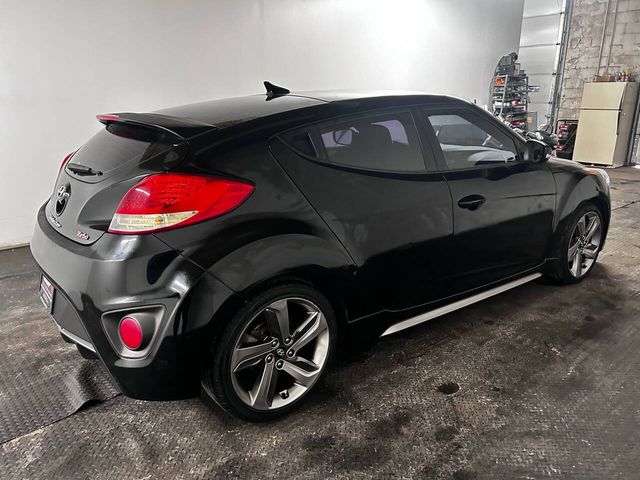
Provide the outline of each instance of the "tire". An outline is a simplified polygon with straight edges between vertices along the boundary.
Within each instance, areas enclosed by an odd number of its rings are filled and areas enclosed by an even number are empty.
[[[302,283],[287,283],[269,288],[251,297],[235,315],[224,329],[212,342],[209,363],[202,377],[201,383],[204,394],[233,416],[252,422],[268,421],[281,417],[299,407],[320,382],[334,356],[338,333],[335,313],[329,301],[316,289]]]
[[[545,274],[548,279],[557,284],[569,284],[578,283],[588,276],[596,262],[604,239],[603,219],[600,210],[594,205],[590,203],[585,203],[578,207],[561,228],[553,249],[558,259],[553,261]],[[589,229],[590,219],[597,219],[597,230],[592,232],[589,240],[585,241],[590,231],[581,236],[579,223],[584,219],[584,228]],[[570,247],[574,253],[570,262]],[[583,257],[575,257],[576,254]],[[577,241],[580,236],[581,240]]]

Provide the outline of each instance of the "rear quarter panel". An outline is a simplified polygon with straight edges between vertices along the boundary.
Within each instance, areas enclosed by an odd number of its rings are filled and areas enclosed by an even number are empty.
[[[191,163],[181,166],[180,170],[241,179],[253,183],[256,188],[249,199],[231,213],[195,225],[155,234],[158,238],[175,248],[209,272],[235,292],[243,293],[275,277],[315,270],[324,272],[336,285],[348,282],[355,268],[351,259],[340,243],[293,183],[269,153],[266,137],[247,143],[245,137],[201,152]]]

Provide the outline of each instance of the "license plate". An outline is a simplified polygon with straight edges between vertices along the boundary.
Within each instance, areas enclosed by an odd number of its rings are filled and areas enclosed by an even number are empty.
[[[55,293],[55,288],[51,282],[42,274],[39,290],[39,295],[40,299],[47,310],[50,314],[52,312]]]

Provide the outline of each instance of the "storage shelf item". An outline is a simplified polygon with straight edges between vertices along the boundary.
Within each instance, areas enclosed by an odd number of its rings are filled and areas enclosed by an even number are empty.
[[[491,90],[491,109],[493,113],[508,122],[517,127],[526,128],[530,86],[528,82],[528,77],[524,71],[520,69],[519,64],[514,64],[518,66],[513,69],[513,73],[500,73],[497,71],[493,78]]]

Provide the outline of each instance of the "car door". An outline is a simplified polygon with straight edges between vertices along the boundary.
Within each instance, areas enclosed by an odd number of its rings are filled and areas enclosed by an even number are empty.
[[[280,137],[292,148],[279,148],[272,141],[272,151],[296,184],[345,247],[358,267],[350,307],[352,317],[358,318],[384,310],[401,310],[439,297],[442,291],[440,279],[447,271],[447,253],[453,230],[452,207],[448,186],[442,174],[438,172],[430,147],[423,156],[419,135],[411,111],[407,109],[377,112],[340,118]]]
[[[436,160],[448,183],[453,201],[454,231],[453,245],[456,253],[451,261],[451,273],[456,279],[457,290],[462,291],[491,283],[538,266],[544,261],[546,245],[552,233],[556,190],[554,179],[546,164],[524,161],[522,153],[524,143],[512,132],[489,114],[472,106],[459,108],[424,108],[421,116],[435,149]]]

